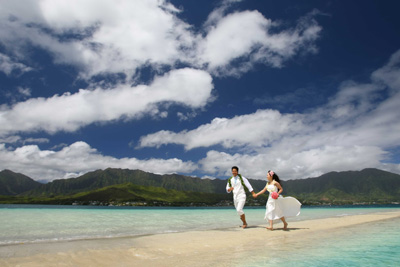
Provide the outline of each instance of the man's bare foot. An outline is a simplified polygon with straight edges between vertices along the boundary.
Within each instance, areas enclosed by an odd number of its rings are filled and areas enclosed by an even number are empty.
[[[288,223],[284,223],[283,231],[284,230],[288,230],[287,225],[288,227]]]
[[[242,227],[243,229],[247,228],[247,224],[243,224]]]
[[[267,227],[265,228],[272,231],[273,229],[273,227]]]

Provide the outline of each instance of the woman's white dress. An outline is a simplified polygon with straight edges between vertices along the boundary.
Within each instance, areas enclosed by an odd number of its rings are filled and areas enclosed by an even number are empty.
[[[266,213],[264,219],[269,220],[274,220],[279,219],[283,217],[289,217],[298,216],[300,213],[300,208],[302,204],[295,198],[291,197],[283,197],[279,195],[278,199],[274,199],[270,196],[272,192],[278,192],[278,188],[272,184],[268,185],[267,183],[266,187],[270,194],[266,206]]]

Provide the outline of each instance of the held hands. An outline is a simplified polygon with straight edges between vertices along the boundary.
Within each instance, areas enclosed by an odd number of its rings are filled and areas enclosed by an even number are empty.
[[[253,190],[252,194],[253,198],[257,198],[258,194],[255,194]]]
[[[234,189],[234,187],[230,187],[228,190],[228,192],[232,192]]]

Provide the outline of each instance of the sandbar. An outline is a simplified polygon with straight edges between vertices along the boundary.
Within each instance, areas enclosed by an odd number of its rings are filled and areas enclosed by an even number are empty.
[[[152,266],[230,266],[238,264],[244,255],[249,256],[252,251],[256,252],[267,248],[278,242],[289,248],[291,243],[300,242],[312,242],[313,238],[323,238],[335,234],[335,232],[345,228],[351,229],[359,225],[371,223],[379,224],[380,221],[400,218],[400,209],[399,211],[381,212],[367,214],[311,220],[289,222],[288,231],[284,231],[282,223],[276,223],[274,231],[265,230],[265,225],[249,226],[246,230],[239,227],[211,230],[161,234],[124,238],[110,238],[62,242],[46,243],[4,245],[0,246],[0,266],[6,266]]]

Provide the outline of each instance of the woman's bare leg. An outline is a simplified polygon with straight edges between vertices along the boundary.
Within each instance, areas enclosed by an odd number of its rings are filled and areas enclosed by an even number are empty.
[[[287,229],[288,224],[283,216],[281,219],[284,225],[284,226],[283,230],[287,230],[288,228]]]
[[[265,228],[272,231],[273,229],[273,220],[269,220],[270,226],[268,227]]]

